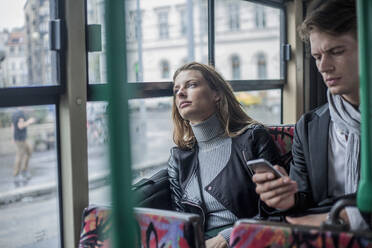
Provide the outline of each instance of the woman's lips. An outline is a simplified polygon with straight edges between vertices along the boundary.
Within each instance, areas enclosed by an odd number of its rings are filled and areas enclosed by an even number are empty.
[[[192,102],[186,101],[182,102],[181,102],[179,106],[180,108],[181,109],[186,107],[192,104],[190,103]]]

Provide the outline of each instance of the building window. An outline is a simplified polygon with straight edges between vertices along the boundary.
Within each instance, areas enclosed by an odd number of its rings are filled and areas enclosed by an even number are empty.
[[[266,26],[266,17],[265,10],[263,6],[257,5],[255,8],[255,24],[257,28],[265,28]]]
[[[259,53],[257,56],[257,75],[258,79],[263,79],[267,78],[267,68],[266,57],[263,53]]]
[[[139,37],[141,30],[142,27],[140,25],[140,18],[142,18],[142,12],[140,17],[137,15],[137,11],[129,11],[128,29],[127,34],[127,38],[130,40],[137,40]]]
[[[169,38],[169,33],[168,16],[168,11],[159,11],[158,14],[158,18],[159,34],[159,38],[161,39],[165,39]]]
[[[239,80],[240,78],[240,59],[237,55],[233,55],[231,58],[232,74],[232,78],[235,80]]]
[[[164,79],[168,79],[169,77],[170,68],[169,67],[169,62],[165,60],[161,61],[161,78]]]
[[[180,32],[182,36],[185,36],[187,33],[187,12],[185,8],[183,8],[179,10],[180,16]]]
[[[229,13],[229,29],[232,30],[239,30],[240,26],[240,16],[239,5],[237,4],[229,4],[229,9],[228,7]]]

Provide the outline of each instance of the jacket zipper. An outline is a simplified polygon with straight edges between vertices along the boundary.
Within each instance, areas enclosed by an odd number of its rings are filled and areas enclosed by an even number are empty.
[[[197,204],[190,201],[181,201],[182,204],[188,204],[192,206],[196,207],[201,210],[202,214],[202,225],[204,228],[205,224],[205,213],[202,207]]]
[[[247,165],[248,162],[245,155],[244,150],[240,151],[242,152],[243,158],[245,162],[245,168],[247,168],[247,170],[250,176],[252,177],[254,173],[253,172],[251,168]]]

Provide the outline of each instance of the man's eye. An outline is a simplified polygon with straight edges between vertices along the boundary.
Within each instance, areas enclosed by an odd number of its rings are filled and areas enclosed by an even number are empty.
[[[179,90],[178,89],[174,89],[176,90],[173,90],[173,94],[176,95],[177,94]]]
[[[313,58],[317,61],[321,59],[321,56],[317,55],[314,55]]]
[[[345,49],[335,49],[337,50],[333,50],[332,53],[332,54],[336,55],[340,55],[343,54],[344,50]]]

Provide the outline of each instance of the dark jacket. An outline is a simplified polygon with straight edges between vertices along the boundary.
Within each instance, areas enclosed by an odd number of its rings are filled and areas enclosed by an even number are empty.
[[[232,146],[230,159],[222,171],[203,189],[208,192],[219,202],[239,218],[247,218],[255,216],[258,212],[258,196],[255,192],[255,185],[251,180],[251,176],[249,171],[245,165],[246,161],[258,158],[264,158],[274,164],[279,163],[279,155],[276,146],[267,130],[263,126],[255,125],[248,129],[240,136],[232,138]],[[187,198],[186,194],[184,194],[185,188],[198,166],[198,147],[196,144],[193,149],[183,150],[177,147],[172,148],[168,168],[173,208],[178,211],[196,213],[202,216],[202,222],[205,226],[206,210],[202,208],[203,203],[193,201]]]
[[[296,125],[294,135],[294,139],[292,149],[293,160],[290,167],[290,177],[298,183],[298,192],[295,197],[295,208],[293,209],[303,210],[314,207],[318,207],[329,200],[328,185],[328,144],[329,132],[330,116],[328,104],[324,105],[303,115]],[[324,205],[330,205],[330,203]]]

